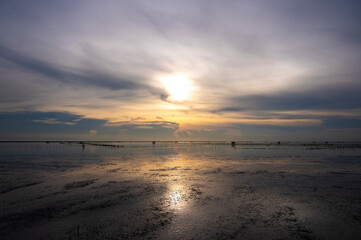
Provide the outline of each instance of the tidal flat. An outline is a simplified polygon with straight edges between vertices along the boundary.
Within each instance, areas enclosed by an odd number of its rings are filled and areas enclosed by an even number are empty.
[[[361,239],[361,145],[357,143],[267,143],[237,142],[233,145],[225,142],[16,142],[0,142],[0,200],[1,204],[0,219],[0,239]]]

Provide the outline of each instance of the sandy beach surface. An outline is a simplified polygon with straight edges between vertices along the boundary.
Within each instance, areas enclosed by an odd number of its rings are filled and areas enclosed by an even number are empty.
[[[361,239],[361,149],[357,146],[345,146],[341,144],[237,144],[233,147],[228,143],[186,143],[164,142],[118,143],[41,142],[11,143],[1,142],[0,147],[0,200],[1,204],[0,219],[0,239]]]

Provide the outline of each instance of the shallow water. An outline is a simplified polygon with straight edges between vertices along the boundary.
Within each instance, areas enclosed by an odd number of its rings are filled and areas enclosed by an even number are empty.
[[[0,223],[0,233],[3,239],[187,239],[358,239],[361,234],[361,150],[360,145],[287,143],[279,145],[268,143],[238,143],[234,146],[223,142],[130,142],[22,142],[13,143],[1,142],[0,147],[0,198],[1,202]]]

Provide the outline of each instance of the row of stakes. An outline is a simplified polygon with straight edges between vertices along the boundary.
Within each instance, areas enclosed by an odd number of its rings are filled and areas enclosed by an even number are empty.
[[[88,144],[96,146],[112,147],[121,147],[118,145],[104,144],[88,143],[86,144]],[[82,144],[82,148],[84,149],[85,148],[85,144],[81,142],[79,143]],[[231,143],[232,146],[235,146],[236,144],[233,140]],[[153,146],[155,143],[156,145],[156,141],[152,141]],[[174,142],[177,143],[177,141]]]

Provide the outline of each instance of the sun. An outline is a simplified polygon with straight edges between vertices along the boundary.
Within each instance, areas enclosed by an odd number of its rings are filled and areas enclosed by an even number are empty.
[[[170,76],[165,76],[160,78],[160,80],[163,85],[168,93],[171,100],[178,101],[183,101],[189,99],[191,90],[192,89],[191,85],[191,81],[184,75],[168,75]]]

